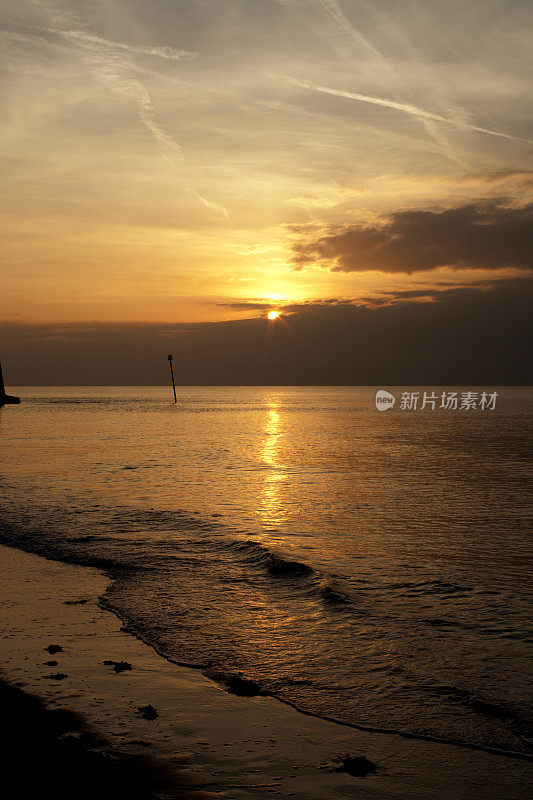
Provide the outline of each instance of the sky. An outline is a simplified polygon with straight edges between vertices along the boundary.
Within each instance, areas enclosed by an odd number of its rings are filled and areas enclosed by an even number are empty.
[[[2,69],[1,167],[5,188],[1,198],[4,235],[0,321],[6,325],[79,325],[97,323],[188,325],[254,319],[272,307],[291,315],[325,304],[329,307],[434,304],[440,291],[484,291],[526,277],[531,270],[533,120],[530,101],[532,4],[521,0],[255,0],[4,0],[0,14]]]

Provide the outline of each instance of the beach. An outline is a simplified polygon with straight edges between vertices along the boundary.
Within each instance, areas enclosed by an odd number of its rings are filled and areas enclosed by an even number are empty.
[[[226,691],[198,671],[172,663],[122,627],[119,618],[101,606],[98,599],[110,584],[110,578],[93,568],[64,564],[2,546],[0,552],[1,613],[0,662],[4,679],[43,701],[46,708],[73,711],[115,750],[130,757],[127,769],[136,770],[136,759],[155,759],[162,774],[174,775],[174,788],[165,787],[165,797],[212,796],[241,799],[248,798],[293,797],[302,800],[324,800],[328,798],[469,798],[526,798],[532,766],[528,760],[397,736],[359,731],[303,714],[269,696],[240,697]],[[375,769],[362,778],[338,770],[345,755],[367,760]],[[130,664],[131,670],[118,671],[105,661]],[[146,708],[151,706],[158,716],[146,719]]]

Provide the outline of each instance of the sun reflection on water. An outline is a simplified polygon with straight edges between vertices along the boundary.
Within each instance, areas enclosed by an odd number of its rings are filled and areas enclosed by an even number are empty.
[[[287,513],[285,505],[282,500],[283,495],[284,469],[279,460],[280,441],[283,436],[281,428],[281,417],[279,411],[279,404],[273,401],[268,404],[267,417],[260,453],[260,461],[265,465],[263,486],[260,495],[260,502],[258,510],[258,514],[263,524],[268,527],[274,527],[280,525],[285,518]]]

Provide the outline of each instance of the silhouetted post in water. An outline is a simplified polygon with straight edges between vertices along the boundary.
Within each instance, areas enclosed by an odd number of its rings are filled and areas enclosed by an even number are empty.
[[[169,362],[171,375],[173,391],[174,395],[174,403],[178,402],[177,401],[175,385],[174,377],[172,360],[173,358],[172,354],[168,354],[167,358]]]
[[[20,404],[20,398],[6,394],[5,389],[3,378],[1,363],[0,364],[0,406],[6,404]]]

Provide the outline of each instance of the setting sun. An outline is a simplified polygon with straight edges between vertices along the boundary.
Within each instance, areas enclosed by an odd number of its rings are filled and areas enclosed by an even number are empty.
[[[269,320],[273,320],[277,319],[280,315],[278,311],[273,311],[275,310],[268,312],[268,318]]]

